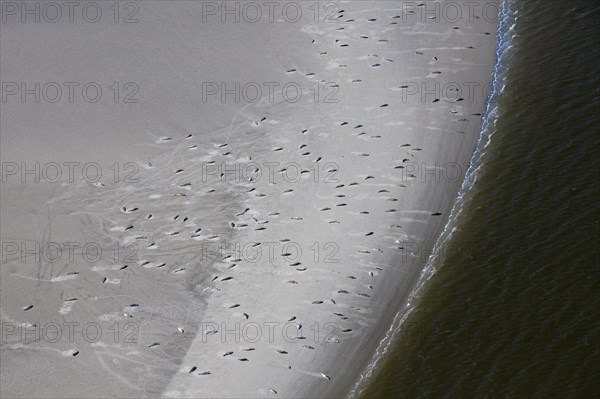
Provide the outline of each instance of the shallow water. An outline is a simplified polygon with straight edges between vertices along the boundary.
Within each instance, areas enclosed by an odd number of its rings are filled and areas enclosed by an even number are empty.
[[[600,13],[599,3],[523,0],[517,5],[518,17],[514,26],[511,54],[503,59],[508,65],[504,91],[497,99],[497,118],[486,133],[491,138],[479,162],[479,176],[464,196],[464,207],[454,222],[456,230],[440,251],[436,274],[428,281],[415,310],[398,332],[396,342],[362,397],[503,397],[518,398],[541,397],[596,397],[600,394],[598,354],[598,280],[597,276],[598,254],[595,244],[598,238],[599,159],[596,152],[600,142],[598,96],[600,62],[597,30]]]

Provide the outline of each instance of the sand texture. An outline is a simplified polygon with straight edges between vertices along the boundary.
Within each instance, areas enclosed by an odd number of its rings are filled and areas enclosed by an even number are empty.
[[[457,2],[464,17],[450,22],[438,2],[424,1],[433,12],[427,14],[414,2],[374,1],[321,2],[317,19],[311,2],[301,3],[302,17],[294,23],[282,17],[281,6],[254,23],[225,21],[198,2],[138,2],[137,23],[116,23],[105,2],[101,22],[24,23],[11,17],[1,25],[2,82],[80,83],[73,100],[50,101],[10,94],[2,104],[1,276],[1,397],[346,397],[354,389],[395,315],[403,308],[448,217],[479,133],[494,54],[496,21],[488,15]],[[104,89],[101,100],[91,103],[81,97],[81,85],[94,81]],[[51,162],[62,166],[62,179],[50,182]],[[94,161],[103,173],[97,180],[91,167],[82,174],[82,165]],[[47,174],[34,181],[36,161]],[[25,252],[37,246],[48,253],[36,256]],[[54,261],[51,242],[64,250]],[[68,178],[67,162],[75,162],[73,179]],[[34,170],[33,175],[21,175],[24,166]],[[222,97],[222,82],[232,93]],[[120,90],[115,102],[114,81]]]

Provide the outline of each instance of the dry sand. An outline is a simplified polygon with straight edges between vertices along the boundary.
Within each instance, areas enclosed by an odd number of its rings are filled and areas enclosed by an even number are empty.
[[[371,361],[393,318],[403,307],[447,219],[480,130],[485,94],[494,58],[496,1],[481,2],[477,9],[455,1],[463,17],[455,21],[449,3],[425,1],[430,13],[413,2],[375,1],[322,2],[317,22],[312,3],[301,3],[302,19],[287,22],[276,7],[272,23],[266,13],[257,23],[225,21],[197,2],[136,2],[138,23],[114,23],[108,3],[101,3],[106,17],[101,22],[24,23],[9,15],[1,26],[1,82],[39,83],[95,82],[104,89],[99,102],[87,102],[76,89],[74,100],[47,101],[51,91],[35,96],[8,95],[1,105],[2,221],[1,313],[2,329],[0,396],[4,397],[347,397]],[[231,95],[202,95],[224,82],[230,90],[240,83],[240,102]],[[82,176],[82,165],[93,161],[103,174],[96,182],[92,167]],[[25,166],[33,169],[39,161],[40,177],[19,174]],[[61,165],[63,178],[52,182],[52,162]],[[37,244],[43,252],[39,259],[24,252]],[[258,85],[263,95],[255,102],[247,101]],[[62,256],[53,257],[51,242],[63,248]],[[74,178],[69,180],[67,162],[74,162]],[[284,84],[290,85],[287,99],[281,95]],[[122,101],[131,93],[137,104]],[[294,86],[303,91],[297,102]],[[121,9],[120,20],[132,10]],[[115,102],[114,81],[120,89]],[[330,13],[335,23],[323,21]]]

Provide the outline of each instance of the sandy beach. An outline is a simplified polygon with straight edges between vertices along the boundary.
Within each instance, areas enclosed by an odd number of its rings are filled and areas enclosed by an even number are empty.
[[[120,3],[119,15],[102,2],[102,19],[93,24],[75,12],[75,22],[21,22],[19,11],[4,10],[0,37],[2,92],[0,123],[2,170],[0,314],[2,325],[0,393],[1,397],[347,397],[358,392],[360,382],[395,315],[402,310],[448,218],[479,133],[494,57],[498,1],[485,1],[474,7],[470,2],[345,1],[312,3],[284,2],[272,9],[258,1],[260,11],[242,2],[151,2]]]

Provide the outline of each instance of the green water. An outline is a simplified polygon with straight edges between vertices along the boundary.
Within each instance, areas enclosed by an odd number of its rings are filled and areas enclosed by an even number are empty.
[[[485,172],[465,195],[466,205],[456,221],[457,231],[449,240],[456,250],[447,251],[436,275],[429,280],[415,311],[404,324],[382,367],[371,381],[363,397],[426,398],[450,397],[471,398],[598,398],[600,394],[598,245],[599,239],[600,109],[599,96],[600,78],[600,1],[521,0],[506,85],[508,89],[498,100],[498,118],[489,144],[481,161]]]

